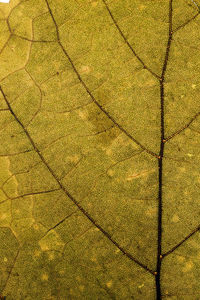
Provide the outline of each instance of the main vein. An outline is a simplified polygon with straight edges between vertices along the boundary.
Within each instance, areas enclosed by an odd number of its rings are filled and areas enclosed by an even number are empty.
[[[166,73],[169,56],[170,49],[172,40],[172,4],[173,0],[169,0],[169,30],[165,56],[162,71],[160,83],[160,107],[161,111],[160,116],[161,116],[160,123],[161,132],[160,145],[160,149],[158,163],[159,180],[158,203],[158,222],[157,255],[157,266],[155,279],[156,281],[156,286],[157,300],[159,300],[162,298],[161,293],[160,277],[161,273],[162,253],[162,201],[163,195],[162,191],[163,183],[163,159],[165,142],[165,138],[164,111],[164,91],[165,75]]]

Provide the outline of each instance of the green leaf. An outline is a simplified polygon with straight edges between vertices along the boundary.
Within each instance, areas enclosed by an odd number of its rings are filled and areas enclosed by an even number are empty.
[[[200,219],[199,193],[200,189],[199,118],[200,114],[199,51],[200,30],[199,1],[179,0],[68,0],[11,0],[9,4],[0,2],[0,192],[0,296],[9,299],[145,299],[200,300],[200,245],[199,241]]]

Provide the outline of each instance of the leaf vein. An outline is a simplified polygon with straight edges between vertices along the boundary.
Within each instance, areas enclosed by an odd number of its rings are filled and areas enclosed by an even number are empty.
[[[0,90],[2,94],[5,101],[6,102],[11,114],[12,114],[16,121],[22,128],[29,141],[40,158],[44,165],[45,165],[49,172],[57,183],[58,185],[64,192],[68,197],[83,214],[95,227],[99,229],[99,231],[129,259],[134,262],[145,270],[149,272],[150,274],[154,275],[154,273],[150,268],[139,261],[135,258],[114,240],[109,233],[102,228],[93,218],[79,203],[69,192],[59,180],[53,170],[49,165],[40,151],[35,144],[27,129],[24,126],[13,110],[1,86],[0,85]]]

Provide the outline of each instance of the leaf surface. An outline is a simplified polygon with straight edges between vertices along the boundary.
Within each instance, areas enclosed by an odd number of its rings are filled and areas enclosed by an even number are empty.
[[[0,201],[0,264],[0,295],[10,299],[187,299],[200,299],[199,268],[200,245],[199,240],[200,219],[199,190],[200,186],[199,123],[200,108],[199,95],[199,58],[200,24],[198,2],[183,0],[123,0],[72,0],[68,1],[42,0],[11,0],[9,4],[0,3]]]

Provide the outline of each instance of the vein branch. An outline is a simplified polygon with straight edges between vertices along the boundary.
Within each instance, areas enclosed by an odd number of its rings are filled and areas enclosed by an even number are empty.
[[[49,40],[33,40],[23,36],[15,34],[16,33],[11,33],[11,35],[24,40],[34,43],[34,42],[39,43],[53,43],[57,41]]]
[[[149,154],[157,158],[158,158],[158,155],[150,150],[148,149],[137,140],[125,129],[116,121],[96,99],[89,89],[85,82],[83,80],[77,69],[74,64],[70,56],[65,48],[61,42],[59,33],[58,26],[55,19],[51,9],[47,0],[45,0],[46,3],[49,10],[49,12],[55,25],[57,35],[58,43],[60,46],[63,52],[67,58],[70,63],[72,68],[77,76],[80,82],[86,91],[93,101],[104,114],[112,121],[115,126],[119,128],[121,132],[122,132],[135,143],[142,149],[146,151]]]
[[[110,234],[98,224],[95,220],[79,203],[60,181],[53,170],[49,165],[44,157],[40,151],[37,147],[28,131],[15,113],[12,108],[1,86],[0,85],[0,90],[7,105],[10,112],[13,116],[16,121],[20,126],[23,130],[30,143],[37,154],[54,179],[57,183],[60,188],[74,204],[83,214],[99,231],[129,259],[134,262],[145,270],[152,274],[154,274],[154,272],[145,265],[139,261],[135,258],[114,240]]]
[[[162,255],[163,258],[167,256],[172,253],[178,248],[185,242],[190,238],[196,233],[200,230],[200,225],[198,225],[194,230],[183,239],[171,249],[163,254]]]
[[[149,68],[140,57],[136,52],[128,41],[121,29],[113,15],[108,5],[105,0],[102,0],[105,5],[106,8],[113,22],[120,34],[126,44],[129,48],[133,54],[143,66],[144,68],[145,69],[149,71],[153,76],[160,80],[160,76],[158,75]]]
[[[71,213],[70,214],[66,216],[52,227],[48,229],[42,238],[48,234],[49,232],[53,230],[57,227],[63,223],[69,218],[77,212],[73,212]]]
[[[173,30],[173,35],[175,33],[186,26],[187,25],[194,20],[199,16],[200,12],[197,12],[195,15],[182,24],[177,27],[177,28]]]
[[[11,276],[16,263],[17,259],[19,255],[20,250],[19,248],[15,257],[11,268],[8,273],[8,276],[4,285],[2,289],[0,294],[3,294],[4,290],[5,290],[9,280]]]
[[[190,126],[197,118],[200,114],[200,111],[194,115],[187,124],[186,124],[181,128],[166,138],[165,137],[165,141],[167,141],[171,139],[182,132]]]

